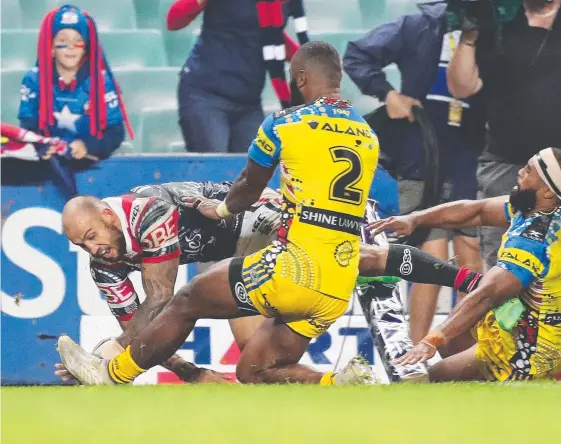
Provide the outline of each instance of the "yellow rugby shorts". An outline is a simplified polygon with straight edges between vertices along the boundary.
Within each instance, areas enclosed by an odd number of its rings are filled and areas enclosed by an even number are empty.
[[[277,270],[278,262],[270,269],[260,269],[256,272],[254,265],[260,261],[268,249],[264,249],[250,256],[235,258],[231,261],[229,272],[230,287],[235,298],[241,316],[259,314],[265,317],[278,319],[299,335],[309,338],[316,338],[325,332],[347,309],[349,302],[332,297],[295,283],[291,280],[284,277]]]

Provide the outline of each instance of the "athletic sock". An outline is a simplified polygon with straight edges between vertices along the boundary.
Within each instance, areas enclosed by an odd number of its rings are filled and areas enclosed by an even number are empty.
[[[120,384],[130,383],[138,376],[146,371],[137,365],[132,357],[130,350],[130,346],[128,346],[125,351],[114,358],[109,362],[108,367],[110,377],[115,383]]]
[[[399,277],[411,282],[437,285],[449,287],[467,293],[474,290],[477,286],[481,278],[481,274],[470,270],[464,267],[459,268],[449,263],[436,258],[414,247],[394,244],[389,246],[386,266],[385,271],[385,275]]]
[[[482,277],[482,273],[475,272],[465,267],[461,267],[456,277],[454,284],[454,289],[464,293],[469,293],[477,288]]]
[[[334,385],[335,382],[334,377],[335,373],[333,372],[326,372],[322,377],[320,381],[320,385],[325,386],[330,385]]]

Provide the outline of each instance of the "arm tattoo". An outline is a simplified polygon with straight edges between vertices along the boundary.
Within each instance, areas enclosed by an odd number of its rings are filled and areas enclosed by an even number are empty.
[[[130,341],[152,321],[162,310],[172,298],[179,264],[179,258],[175,258],[164,262],[142,264],[142,277],[143,285],[146,295],[146,299],[140,306],[132,319],[128,324],[123,334]]]
[[[168,294],[173,294],[173,290],[177,271],[177,265],[173,266],[165,267],[166,272],[162,274],[162,279],[154,278],[144,279],[144,275],[151,276],[150,272],[144,274],[144,270],[145,266],[143,266],[143,284],[147,297],[143,304],[142,303],[131,321],[118,321],[123,331],[122,335],[117,340],[124,349],[129,345],[135,335],[148,325],[151,320],[155,318],[171,298],[165,296]],[[181,379],[185,381],[195,381],[198,376],[200,376],[202,370],[195,365],[186,361],[176,354],[163,363],[162,366],[173,372]]]

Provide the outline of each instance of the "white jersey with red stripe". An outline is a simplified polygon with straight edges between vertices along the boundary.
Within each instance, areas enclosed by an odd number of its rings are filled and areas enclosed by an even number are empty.
[[[257,251],[270,243],[276,236],[281,214],[280,195],[269,189],[265,190],[260,200],[248,210],[226,221],[214,221],[202,216],[199,211],[186,205],[186,201],[198,196],[214,199],[223,200],[231,187],[231,183],[195,182],[183,182],[137,187],[128,194],[104,199],[120,220],[123,234],[123,259],[115,264],[93,256],[89,266],[95,283],[104,295],[111,311],[119,320],[126,321],[132,318],[140,302],[128,275],[134,271],[139,271],[142,263],[157,263],[180,257],[180,264],[215,261],[236,255],[244,255]]]

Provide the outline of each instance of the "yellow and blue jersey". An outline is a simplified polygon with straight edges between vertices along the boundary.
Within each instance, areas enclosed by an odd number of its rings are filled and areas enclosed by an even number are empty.
[[[522,283],[524,287],[540,286],[540,292],[544,292],[542,286],[547,283],[551,288],[552,281],[558,279],[560,285],[557,290],[561,291],[561,249],[561,243],[559,238],[561,233],[561,208],[548,213],[538,212],[528,217],[524,217],[523,213],[514,213],[510,203],[505,203],[505,213],[510,225],[508,231],[504,234],[498,257],[498,266],[514,274]]]
[[[378,162],[379,146],[377,137],[358,112],[348,102],[322,97],[310,105],[297,107],[270,115],[263,123],[249,150],[249,158],[264,167],[280,166],[283,201],[283,215],[279,235],[280,250],[265,256],[273,259],[265,268],[278,271],[285,277],[302,286],[345,300],[350,299],[358,271],[360,240],[359,236],[371,184]]]
[[[513,379],[527,379],[550,376],[561,364],[561,207],[549,212],[538,212],[525,218],[521,212],[515,213],[508,202],[505,206],[506,216],[511,225],[503,237],[502,244],[499,250],[497,266],[507,270],[520,280],[524,288],[518,296],[526,308],[514,331],[507,333],[498,329],[493,314],[489,314],[478,329],[480,351],[495,364],[491,369],[498,380]],[[493,347],[485,346],[483,338],[491,338],[494,334],[501,339],[502,353],[498,352],[496,340]]]

